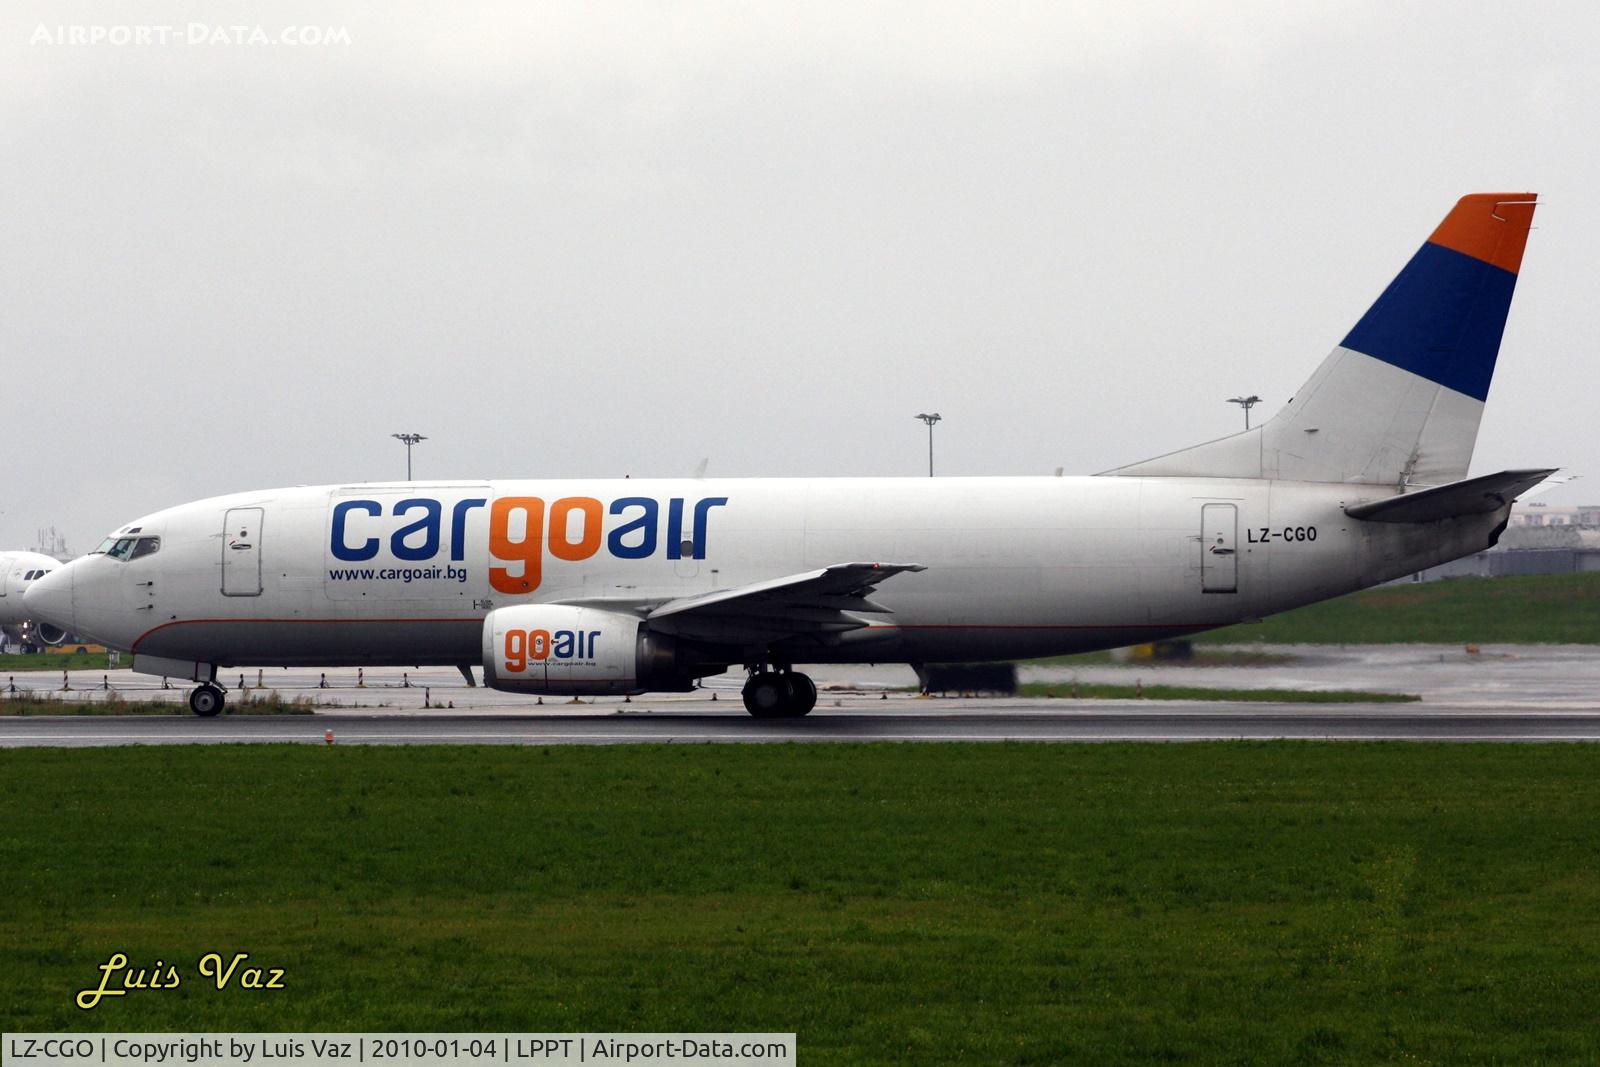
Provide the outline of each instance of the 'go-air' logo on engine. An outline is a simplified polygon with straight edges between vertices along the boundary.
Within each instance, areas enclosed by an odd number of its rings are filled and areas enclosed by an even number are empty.
[[[709,511],[729,503],[726,497],[703,498],[693,504],[687,532],[685,526],[686,499],[674,497],[663,502],[650,497],[623,497],[606,506],[593,497],[562,497],[548,504],[538,496],[511,496],[494,499],[470,498],[456,501],[450,509],[447,539],[443,502],[430,497],[410,497],[395,502],[387,515],[396,518],[417,514],[413,520],[393,530],[386,539],[389,554],[408,563],[431,560],[447,549],[451,562],[465,559],[467,516],[474,510],[489,506],[489,554],[499,565],[489,566],[489,584],[500,593],[531,594],[541,584],[545,554],[570,563],[590,559],[603,547],[617,559],[645,559],[664,548],[666,559],[706,559]],[[337,559],[354,562],[374,559],[384,546],[384,538],[370,535],[351,541],[351,517],[358,514],[381,519],[385,514],[384,503],[374,499],[351,499],[338,502],[331,511],[330,552]],[[607,515],[618,521],[606,530]]]
[[[524,673],[530,665],[554,659],[561,661],[593,658],[596,642],[603,632],[599,630],[590,631],[559,629],[553,632],[542,629],[523,630],[509,629],[504,636],[505,667],[509,672]]]

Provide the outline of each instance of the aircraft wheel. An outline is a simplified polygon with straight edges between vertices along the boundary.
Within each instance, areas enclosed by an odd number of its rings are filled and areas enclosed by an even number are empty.
[[[190,693],[189,698],[191,709],[198,717],[215,717],[222,711],[225,703],[225,695],[222,689],[209,682],[199,686]]]
[[[793,717],[803,717],[815,707],[817,700],[817,690],[813,681],[806,675],[798,673],[787,674],[791,698],[784,714]]]
[[[789,704],[791,691],[784,675],[772,672],[764,672],[752,676],[745,684],[742,695],[746,709],[754,717],[779,717],[785,715]]]

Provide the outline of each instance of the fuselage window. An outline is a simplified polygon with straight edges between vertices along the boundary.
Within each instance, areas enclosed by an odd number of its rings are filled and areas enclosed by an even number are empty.
[[[139,537],[136,542],[129,558],[136,559],[153,554],[160,550],[160,537]]]

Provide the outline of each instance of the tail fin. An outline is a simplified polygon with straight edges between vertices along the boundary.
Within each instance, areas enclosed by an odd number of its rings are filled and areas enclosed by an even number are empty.
[[[1466,477],[1535,206],[1536,194],[1486,193],[1464,196],[1390,285],[1284,409],[1259,428],[1105,473],[1122,475],[1240,477],[1407,486],[1448,484]]]

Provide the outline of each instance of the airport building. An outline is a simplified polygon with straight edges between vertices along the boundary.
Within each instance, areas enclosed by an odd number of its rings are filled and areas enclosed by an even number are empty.
[[[1510,527],[1537,527],[1570,526],[1600,528],[1600,505],[1552,506],[1536,502],[1526,503],[1518,502],[1514,507],[1509,520]]]
[[[1494,548],[1419,572],[1408,580],[1423,581],[1466,576],[1494,577],[1512,575],[1591,572],[1600,570],[1600,505],[1553,506],[1536,503],[1524,504],[1519,502],[1512,511],[1507,528]]]

